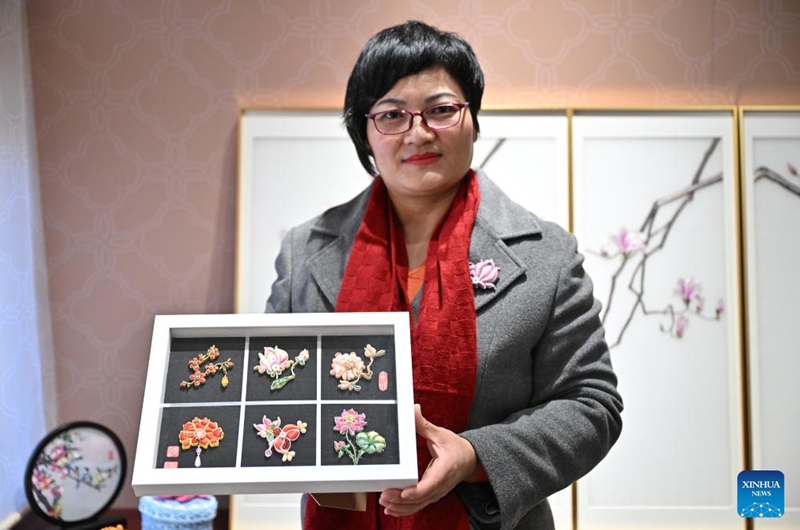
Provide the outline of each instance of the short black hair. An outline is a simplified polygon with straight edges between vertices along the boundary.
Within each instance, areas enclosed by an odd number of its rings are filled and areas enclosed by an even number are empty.
[[[419,21],[409,21],[384,29],[375,35],[366,43],[357,60],[347,84],[344,107],[344,123],[354,144],[360,161],[369,174],[377,177],[378,171],[370,157],[371,153],[367,139],[367,114],[374,104],[401,79],[432,67],[442,67],[455,79],[466,96],[476,132],[480,131],[477,116],[480,109],[484,86],[483,73],[471,46],[457,34],[443,31]]]

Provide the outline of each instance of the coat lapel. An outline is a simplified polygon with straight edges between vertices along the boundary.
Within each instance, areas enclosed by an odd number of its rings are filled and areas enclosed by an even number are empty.
[[[335,308],[351,249],[365,212],[367,203],[372,189],[371,185],[349,202],[326,211],[311,228],[312,238],[318,237],[323,239],[320,250],[310,257],[308,261],[308,267],[312,278],[316,283],[327,302]]]
[[[347,259],[353,241],[348,242],[346,237],[342,235],[334,239],[308,260],[308,265],[310,273],[327,302],[335,308],[343,277]]]
[[[477,219],[473,232],[469,255],[470,262],[474,263],[486,259],[492,259],[499,270],[499,276],[494,288],[483,289],[479,287],[475,287],[475,306],[476,312],[499,295],[526,271],[526,267],[518,261],[514,254],[502,240],[491,229],[485,222]]]
[[[469,257],[470,262],[475,263],[481,260],[492,259],[499,269],[499,276],[494,289],[475,288],[475,304],[476,312],[496,298],[526,272],[527,268],[506,242],[517,238],[541,235],[541,228],[528,212],[508,198],[482,171],[477,170],[481,193],[481,200],[470,244]]]

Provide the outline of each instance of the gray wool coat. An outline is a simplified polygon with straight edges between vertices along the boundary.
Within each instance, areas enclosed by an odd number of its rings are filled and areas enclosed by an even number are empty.
[[[481,530],[547,530],[555,525],[546,498],[589,472],[607,453],[620,435],[622,404],[599,317],[600,304],[593,296],[591,279],[585,274],[575,238],[557,225],[541,220],[509,199],[484,173],[478,171],[481,198],[468,253],[471,262],[492,258],[501,271],[495,290],[475,290],[478,352],[475,393],[468,428],[460,434],[472,444],[490,482],[458,485],[457,490],[469,512],[472,527]],[[370,187],[356,197],[287,232],[276,265],[278,275],[267,303],[267,312],[333,312],[349,255],[368,201]],[[413,304],[418,312],[419,293]]]

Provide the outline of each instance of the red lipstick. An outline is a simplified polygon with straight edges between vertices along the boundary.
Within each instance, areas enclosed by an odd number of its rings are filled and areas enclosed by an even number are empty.
[[[431,164],[435,162],[439,159],[441,155],[436,153],[419,153],[410,156],[404,159],[405,162],[414,165],[426,165]]]

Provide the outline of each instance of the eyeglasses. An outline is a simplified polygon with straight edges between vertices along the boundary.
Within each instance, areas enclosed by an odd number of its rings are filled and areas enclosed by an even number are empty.
[[[372,120],[378,132],[385,135],[392,135],[403,134],[412,128],[414,117],[420,116],[426,127],[439,130],[453,127],[460,122],[463,109],[469,106],[468,102],[460,103],[459,102],[439,104],[429,107],[419,112],[412,112],[400,109],[384,111],[371,114],[365,114],[365,117]]]

